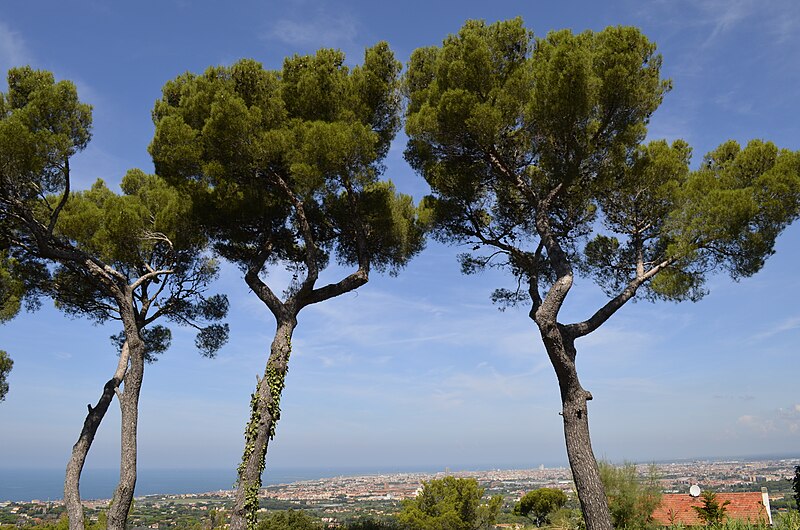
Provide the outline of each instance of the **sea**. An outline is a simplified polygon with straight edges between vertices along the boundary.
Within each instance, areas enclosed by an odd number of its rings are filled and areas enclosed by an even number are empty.
[[[234,489],[236,469],[155,469],[139,468],[135,495],[201,493]],[[468,465],[399,467],[395,466],[314,467],[295,468],[285,467],[268,467],[261,479],[264,485],[286,484],[301,481],[343,476],[355,476],[400,473],[434,473],[451,470],[456,471],[500,469],[524,469],[534,467],[529,463],[506,463],[501,465],[496,464]],[[0,468],[0,502],[11,501],[55,501],[63,498],[64,469],[28,469]],[[84,469],[80,483],[81,497],[85,500],[111,498],[119,477],[119,469]],[[800,454],[764,454],[759,455],[736,457],[704,457],[655,460],[656,463],[703,461],[772,461],[789,459],[800,461]],[[563,461],[545,462],[541,465],[548,467],[560,467],[568,465]]]
[[[236,469],[139,469],[135,491],[135,495],[201,493],[233,489],[236,477]],[[63,499],[64,469],[21,469],[5,468],[0,470],[0,502],[40,500],[47,501]],[[333,477],[408,472],[434,472],[443,470],[438,468],[377,468],[344,467],[340,468],[275,468],[267,470],[262,478],[264,486]],[[80,488],[82,499],[110,499],[118,481],[119,469],[87,469],[82,474]]]

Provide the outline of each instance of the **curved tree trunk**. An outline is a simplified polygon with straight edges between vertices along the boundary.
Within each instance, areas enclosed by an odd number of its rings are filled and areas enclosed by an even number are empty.
[[[573,338],[564,336],[563,330],[558,326],[539,326],[545,346],[556,373],[561,394],[563,423],[568,457],[587,530],[611,530],[612,526],[610,513],[604,488],[601,480],[597,462],[592,449],[589,430],[587,402],[592,399],[592,395],[581,386],[575,366],[576,351]]]
[[[264,377],[258,381],[256,390],[251,399],[251,417],[245,432],[245,446],[241,463],[238,470],[238,478],[236,496],[231,518],[230,530],[252,530],[256,527],[259,502],[258,494],[261,487],[261,476],[265,468],[268,445],[274,435],[277,422],[280,418],[280,400],[288,367],[288,363],[291,352],[291,338],[297,323],[295,319],[288,319],[278,323]]]
[[[128,338],[130,353],[130,366],[124,380],[124,388],[120,398],[121,416],[121,446],[120,479],[108,511],[107,530],[125,530],[128,515],[132,504],[137,475],[137,445],[138,405],[144,371],[144,345],[139,335],[139,329],[134,330],[135,338],[126,324],[126,334]]]
[[[73,448],[71,456],[66,469],[64,492],[64,502],[69,521],[69,530],[84,530],[85,524],[79,489],[79,483],[85,461],[97,431],[120,384],[126,372],[129,358],[129,350],[127,340],[123,345],[117,369],[114,375],[104,386],[102,394],[95,407],[88,405],[89,410],[79,437]]]

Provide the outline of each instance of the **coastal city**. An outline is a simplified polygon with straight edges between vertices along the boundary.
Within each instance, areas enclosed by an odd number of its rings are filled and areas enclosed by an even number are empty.
[[[268,486],[260,491],[260,513],[265,514],[275,510],[305,510],[330,526],[362,517],[382,518],[399,512],[403,499],[414,498],[424,482],[449,476],[475,478],[488,495],[502,495],[505,505],[512,505],[527,492],[543,487],[561,489],[572,499],[574,488],[568,467],[549,468],[540,466],[534,469],[504,470],[446,470],[436,473],[403,473],[332,477]],[[686,493],[692,485],[719,492],[760,491],[767,488],[772,510],[776,512],[790,507],[792,479],[798,459],[777,459],[754,461],[735,460],[713,461],[693,461],[651,464],[637,464],[637,472],[643,477],[654,473],[664,493]],[[201,521],[205,527],[214,527],[216,520],[223,519],[233,503],[234,490],[220,490],[200,493],[150,495],[136,498],[130,520],[131,528],[167,529],[188,527],[190,521]],[[64,510],[62,501],[47,502],[35,499],[28,502],[0,502],[0,524],[25,526],[59,520]],[[108,505],[109,499],[83,500],[89,520],[97,520]]]

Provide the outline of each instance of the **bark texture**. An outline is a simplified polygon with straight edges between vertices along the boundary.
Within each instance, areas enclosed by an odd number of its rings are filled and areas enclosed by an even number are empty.
[[[603,484],[601,480],[597,463],[591,444],[588,417],[588,402],[593,396],[581,386],[575,366],[575,350],[573,340],[568,338],[562,352],[555,351],[550,357],[556,369],[562,401],[562,413],[567,453],[587,530],[612,530],[611,518]]]
[[[238,485],[230,525],[230,530],[243,530],[255,528],[259,499],[258,494],[261,487],[261,476],[265,468],[269,442],[274,436],[277,423],[280,418],[280,401],[291,352],[291,338],[297,323],[295,319],[288,319],[279,323],[272,343],[264,377],[258,380],[256,390],[251,399],[251,416],[245,432],[245,447],[242,461],[238,470]]]
[[[140,336],[138,325],[125,322],[125,330],[130,352],[130,365],[124,381],[124,389],[120,397],[121,419],[121,444],[120,479],[108,511],[107,530],[125,530],[128,514],[132,504],[137,476],[137,448],[138,404],[144,372],[144,344]]]
[[[529,292],[534,303],[529,316],[536,322],[559,383],[562,405],[562,413],[567,453],[587,530],[612,530],[611,516],[596,460],[592,449],[589,431],[587,402],[592,399],[592,395],[581,386],[575,365],[576,357],[575,339],[588,333],[605,321],[623,302],[600,310],[606,312],[601,316],[595,315],[592,324],[585,322],[578,325],[561,325],[558,321],[559,312],[573,284],[574,275],[569,259],[553,233],[549,218],[542,212],[547,212],[550,202],[561,189],[558,185],[544,201],[540,202],[536,222],[537,231],[542,239],[536,255],[544,248],[557,277],[544,298],[539,295],[538,269],[533,268],[530,277]],[[634,293],[634,288],[628,298]]]
[[[70,530],[84,530],[85,523],[79,488],[80,479],[85,461],[97,431],[122,381],[126,371],[129,357],[129,348],[126,341],[122,349],[117,369],[114,375],[104,386],[102,394],[95,406],[88,405],[88,412],[81,432],[77,441],[73,447],[71,456],[66,469],[64,496],[65,506],[68,517]]]
[[[538,323],[546,350],[557,375],[562,403],[562,414],[567,453],[587,530],[612,530],[611,516],[596,460],[592,449],[589,428],[587,403],[593,396],[581,386],[575,365],[576,350],[574,346],[574,339],[567,334],[564,327],[553,323]]]

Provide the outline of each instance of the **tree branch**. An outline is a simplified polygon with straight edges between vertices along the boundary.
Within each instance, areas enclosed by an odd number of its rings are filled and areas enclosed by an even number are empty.
[[[313,290],[300,300],[302,307],[327,300],[354,290],[368,282],[368,272],[360,267],[359,269],[338,282],[330,284],[324,286]]]
[[[271,253],[272,247],[271,242],[267,242],[248,268],[245,276],[245,280],[248,285],[273,314],[277,318],[281,317],[286,309],[285,305],[274,293],[265,282],[262,281],[259,275]]]
[[[534,258],[536,262],[536,266],[533,271],[529,274],[528,289],[529,294],[532,300],[532,306],[529,315],[531,319],[534,319],[535,315],[542,303],[542,299],[539,290],[539,270],[538,263],[540,262],[544,243],[540,240],[537,246],[537,248],[534,254]]]
[[[575,338],[584,336],[592,332],[601,326],[605,322],[620,308],[635,295],[639,287],[644,283],[666,267],[675,262],[674,259],[669,259],[660,263],[646,272],[633,279],[618,295],[607,302],[604,306],[599,309],[588,319],[582,322],[570,324],[565,327],[569,335]]]
[[[536,217],[536,227],[551,264],[556,273],[557,279],[534,314],[535,320],[545,317],[555,323],[559,311],[573,283],[573,271],[566,254],[561,247],[552,232],[547,214],[549,203],[557,194],[562,185],[560,184],[553,189],[545,200],[539,206]]]
[[[536,194],[530,186],[526,184],[517,172],[511,170],[500,158],[494,146],[492,146],[487,152],[487,154],[490,164],[496,168],[500,173],[511,180],[523,196],[527,196],[530,201],[534,204],[536,204],[537,200]]]
[[[150,308],[152,303],[159,297],[166,287],[167,283],[166,278],[161,284],[157,290],[152,297],[147,297],[146,288],[146,284],[142,290],[142,297],[143,295],[141,310],[142,316],[146,317],[147,313]],[[148,268],[152,269],[148,263]]]
[[[300,226],[302,235],[305,245],[305,262],[307,270],[307,275],[302,287],[307,289],[314,286],[319,274],[316,253],[317,249],[310,223],[307,219],[302,201],[297,197],[288,185],[278,173],[273,170],[271,173],[277,185],[286,195],[294,207]]]
[[[138,278],[130,287],[131,291],[135,290],[139,287],[145,282],[149,281],[162,275],[166,275],[174,273],[174,269],[164,269],[160,270],[154,270],[143,275]]]
[[[52,234],[58,219],[59,214],[65,205],[70,195],[70,179],[69,158],[66,158],[63,171],[65,176],[65,187],[64,192],[58,204],[53,212],[52,212],[48,226],[48,233]]]

